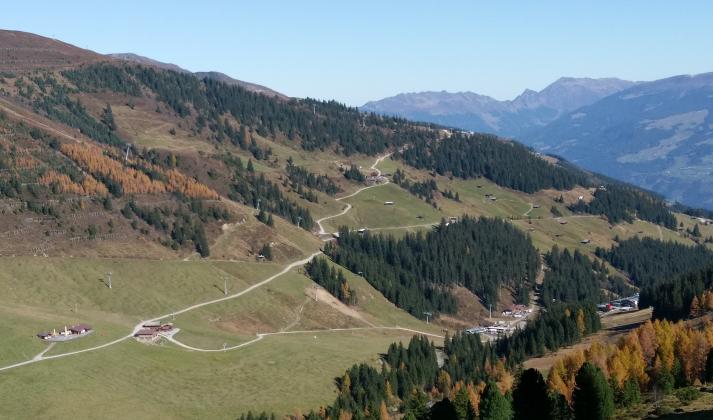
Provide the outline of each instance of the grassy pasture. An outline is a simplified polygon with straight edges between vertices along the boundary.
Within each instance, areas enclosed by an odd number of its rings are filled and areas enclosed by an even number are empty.
[[[113,418],[152,419],[156,418],[187,419],[200,418],[233,419],[248,410],[267,410],[278,413],[293,413],[297,410],[304,411],[331,402],[335,396],[334,378],[357,361],[377,365],[378,354],[386,349],[391,342],[410,339],[410,334],[392,331],[349,331],[270,336],[248,347],[225,353],[200,353],[187,351],[168,344],[150,346],[128,341],[97,351],[55,360],[50,360],[2,373],[0,384],[0,404],[3,416],[10,418],[73,418],[78,419]]]

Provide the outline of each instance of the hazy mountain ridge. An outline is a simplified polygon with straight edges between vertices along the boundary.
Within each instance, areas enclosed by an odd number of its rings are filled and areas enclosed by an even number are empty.
[[[713,72],[692,76],[678,76],[641,84],[607,97],[593,104],[568,113],[539,131],[522,137],[523,141],[543,151],[560,155],[581,166],[619,178],[656,191],[671,199],[692,205],[713,208],[713,88]]]
[[[360,108],[364,111],[401,116],[407,118],[454,126],[473,131],[491,132],[503,136],[516,137],[545,125],[565,113],[594,102],[604,97],[634,85],[634,82],[611,78],[599,79],[562,77],[539,92],[528,89],[513,100],[500,101],[491,97],[471,92],[429,92],[407,93],[367,103]]]

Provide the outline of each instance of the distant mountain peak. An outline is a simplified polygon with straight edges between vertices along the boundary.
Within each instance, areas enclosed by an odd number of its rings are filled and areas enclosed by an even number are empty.
[[[627,181],[662,194],[669,199],[700,207],[713,208],[713,182],[710,176],[713,170],[713,72],[696,75],[681,75],[649,82],[638,83],[589,105],[566,113],[546,126],[521,138],[528,144],[558,155],[586,168]],[[617,83],[617,79],[608,79],[608,83]]]
[[[613,78],[595,79],[589,78],[561,77],[540,91],[526,89],[513,100],[499,101],[489,96],[467,91],[462,92],[432,91],[413,93],[404,93],[380,100],[366,103],[361,109],[365,111],[402,116],[407,118],[437,123],[475,131],[483,131],[511,137],[517,137],[530,130],[541,127],[554,120],[563,114],[583,106],[588,105],[604,97],[632,86],[635,83]]]

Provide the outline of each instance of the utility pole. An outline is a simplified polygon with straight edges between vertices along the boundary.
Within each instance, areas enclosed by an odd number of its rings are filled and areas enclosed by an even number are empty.
[[[112,273],[111,271],[107,273],[108,279],[108,285],[109,289],[112,289]]]
[[[257,202],[257,210],[259,213],[260,207],[260,201],[261,201],[258,197]]]
[[[128,161],[129,153],[131,145],[127,145],[125,156],[125,162]]]
[[[492,320],[492,304],[489,304],[489,319]]]
[[[223,276],[224,282],[224,295],[226,295],[227,297],[228,291],[227,280],[227,276],[225,275]]]
[[[297,217],[298,219],[297,227],[299,228],[300,227],[300,223],[302,219],[302,217],[300,216]]]

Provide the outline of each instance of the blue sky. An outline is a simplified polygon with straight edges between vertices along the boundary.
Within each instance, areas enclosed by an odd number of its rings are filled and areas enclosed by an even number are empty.
[[[618,77],[635,80],[650,80],[673,75],[713,71],[713,2],[703,1],[521,1],[321,1],[204,1],[200,2],[164,1],[122,1],[115,5],[85,1],[50,1],[14,2],[4,5],[0,20],[1,28],[23,30],[55,38],[102,53],[132,52],[179,65],[193,71],[216,70],[246,81],[260,83],[292,96],[335,99],[353,105],[403,92],[431,90],[472,91],[509,100],[526,88],[539,90],[561,76]]]

